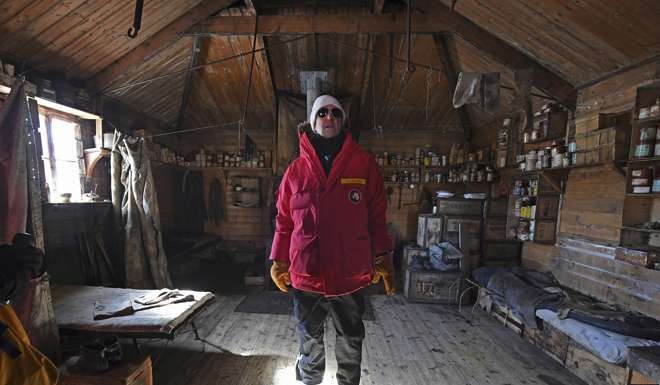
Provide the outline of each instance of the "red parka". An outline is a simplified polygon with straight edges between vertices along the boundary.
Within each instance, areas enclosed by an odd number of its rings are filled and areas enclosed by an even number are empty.
[[[374,256],[392,249],[393,245],[386,228],[386,212],[387,206],[382,177],[372,156],[363,150],[348,134],[332,165],[330,173],[327,177],[307,134],[302,133],[300,137],[300,157],[292,162],[285,173],[278,190],[276,228],[270,259],[290,262],[290,274],[293,288],[331,296],[348,294],[370,284],[373,274]]]

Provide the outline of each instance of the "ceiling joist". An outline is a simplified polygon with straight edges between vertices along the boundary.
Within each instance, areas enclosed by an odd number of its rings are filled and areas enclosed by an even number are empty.
[[[534,70],[533,86],[547,93],[569,108],[575,108],[577,93],[573,85],[535,60],[456,12],[452,12],[444,5],[433,2],[424,8],[425,14],[418,13],[412,16],[412,32],[416,34],[436,34],[450,32],[458,35],[498,61],[513,69],[530,68]],[[258,33],[267,35],[284,34],[306,34],[317,33],[321,34],[390,33],[406,33],[406,13],[400,13],[373,15],[339,15],[323,14],[302,16],[298,15],[264,15],[259,17]],[[190,28],[187,33],[217,35],[243,35],[254,34],[256,17],[215,17]],[[419,1],[415,4],[419,9]]]

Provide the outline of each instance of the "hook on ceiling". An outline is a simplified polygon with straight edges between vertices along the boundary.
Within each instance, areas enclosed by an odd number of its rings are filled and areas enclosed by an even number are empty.
[[[137,35],[141,27],[141,23],[143,6],[143,0],[136,0],[136,3],[134,16],[133,27],[129,28],[127,35],[131,38],[135,38]]]

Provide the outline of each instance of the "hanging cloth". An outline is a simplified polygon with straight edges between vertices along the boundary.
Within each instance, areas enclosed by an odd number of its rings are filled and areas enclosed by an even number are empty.
[[[130,137],[115,130],[111,159],[112,199],[117,223],[122,226],[123,246],[123,251],[125,263],[125,283],[127,287],[136,288],[159,288],[172,287],[167,265],[167,260],[163,245],[160,218],[155,186],[149,160],[147,156],[148,152],[143,138]]]
[[[10,242],[14,234],[26,231],[28,196],[26,156],[25,120],[27,113],[27,101],[23,81],[16,81],[0,113],[0,244],[6,244]]]
[[[214,178],[210,185],[209,190],[208,203],[209,201],[209,214],[208,218],[209,222],[219,226],[220,221],[224,219],[225,212],[224,211],[224,205],[225,199],[223,191],[222,186],[218,178]]]

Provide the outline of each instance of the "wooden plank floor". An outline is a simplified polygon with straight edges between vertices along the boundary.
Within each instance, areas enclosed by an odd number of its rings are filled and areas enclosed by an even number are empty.
[[[362,385],[507,385],[575,385],[584,383],[552,360],[481,311],[458,313],[455,307],[409,303],[401,296],[388,297],[381,295],[370,296],[376,316],[376,321],[365,321],[367,333],[363,349]],[[282,385],[296,384],[293,368],[298,349],[293,316],[237,313],[232,311],[244,296],[218,296],[215,302],[195,319],[200,335],[207,343],[195,340],[191,327],[182,331],[174,342],[147,341],[142,348],[154,358],[154,384],[159,385]],[[334,331],[330,324],[326,324],[327,362],[324,384],[335,385]]]

